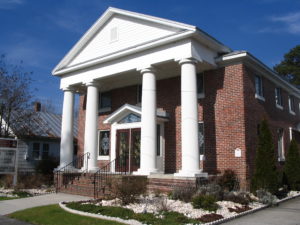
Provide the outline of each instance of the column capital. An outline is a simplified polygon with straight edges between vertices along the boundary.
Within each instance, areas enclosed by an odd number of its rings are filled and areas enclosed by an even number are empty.
[[[75,88],[71,86],[67,86],[67,87],[60,88],[64,91],[67,91],[74,92],[77,90]]]
[[[84,85],[88,87],[89,86],[94,86],[98,87],[99,85],[99,83],[94,80],[90,80],[92,81],[85,82]]]
[[[156,69],[154,67],[150,66],[151,67],[147,67],[139,70],[141,74],[148,73],[154,73],[155,74],[156,73]]]
[[[197,64],[198,62],[196,59],[192,58],[184,58],[178,61],[179,65],[186,64],[186,63],[191,64]]]

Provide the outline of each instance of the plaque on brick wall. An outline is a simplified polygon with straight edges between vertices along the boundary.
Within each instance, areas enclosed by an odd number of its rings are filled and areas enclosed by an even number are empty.
[[[241,157],[241,149],[237,148],[235,150],[235,157]]]

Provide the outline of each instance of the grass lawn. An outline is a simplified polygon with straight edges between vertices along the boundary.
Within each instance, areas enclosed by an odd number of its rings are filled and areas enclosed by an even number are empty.
[[[0,201],[7,200],[17,199],[20,197],[10,197],[0,196]]]
[[[50,205],[46,206],[37,207],[20,211],[14,213],[9,215],[9,217],[28,222],[33,224],[40,225],[118,225],[122,223],[120,223],[104,220],[87,217],[73,214],[67,212],[62,209],[57,205]]]

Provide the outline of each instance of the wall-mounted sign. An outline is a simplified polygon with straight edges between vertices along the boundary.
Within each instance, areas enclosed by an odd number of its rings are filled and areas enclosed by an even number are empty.
[[[235,157],[241,157],[241,149],[237,148],[235,150]]]

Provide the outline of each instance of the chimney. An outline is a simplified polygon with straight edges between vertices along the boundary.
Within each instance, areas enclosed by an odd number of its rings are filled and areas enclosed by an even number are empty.
[[[34,111],[36,112],[40,112],[41,110],[41,103],[39,102],[35,102],[34,105]]]

